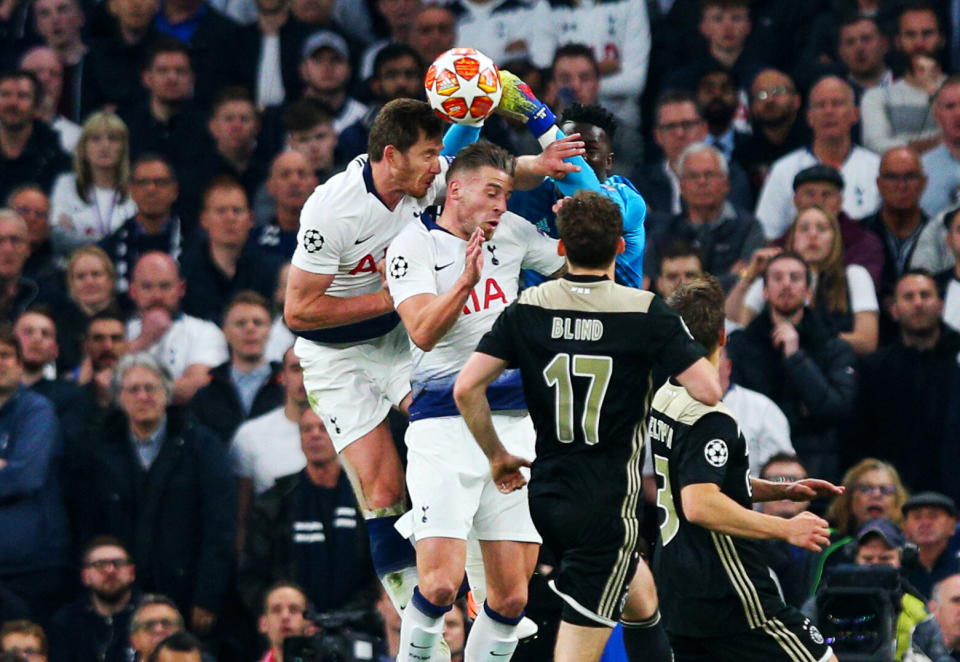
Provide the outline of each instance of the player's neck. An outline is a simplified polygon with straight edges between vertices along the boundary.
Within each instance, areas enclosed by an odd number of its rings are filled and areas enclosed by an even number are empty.
[[[466,241],[470,240],[470,234],[465,232],[461,226],[457,221],[457,215],[455,206],[448,203],[443,209],[440,215],[436,220],[436,224],[455,236]]]
[[[377,162],[370,163],[372,177],[374,188],[376,193],[391,212],[400,202],[405,194],[402,189],[391,174],[389,164],[385,158]]]
[[[723,350],[723,345],[718,345],[708,357],[708,361],[716,368],[719,370],[722,352]]]
[[[598,276],[605,277],[611,280],[615,280],[615,262],[612,263],[605,268],[598,269],[594,269],[572,265],[568,259],[567,264],[567,273],[571,275],[580,276]]]

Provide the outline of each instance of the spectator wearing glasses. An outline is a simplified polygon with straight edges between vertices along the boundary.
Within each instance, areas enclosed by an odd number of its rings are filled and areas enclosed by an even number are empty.
[[[129,628],[136,603],[135,566],[124,544],[118,539],[108,536],[100,536],[90,541],[83,551],[80,578],[87,593],[61,608],[54,616],[50,628],[50,642],[51,662],[88,662],[94,660],[102,662],[127,662],[128,638]]]
[[[43,629],[35,623],[25,620],[17,620],[4,623],[0,631],[0,652],[13,654],[28,662],[47,662],[47,640]]]
[[[6,206],[22,217],[27,225],[30,253],[23,269],[24,275],[36,281],[49,281],[60,276],[57,263],[54,258],[52,244],[50,240],[50,199],[39,185],[28,183],[15,188],[7,198]]]
[[[129,636],[129,641],[134,653],[136,662],[146,662],[158,644],[172,634],[182,631],[184,627],[184,621],[182,616],[171,599],[163,595],[155,594],[149,594],[143,596],[130,621]]]

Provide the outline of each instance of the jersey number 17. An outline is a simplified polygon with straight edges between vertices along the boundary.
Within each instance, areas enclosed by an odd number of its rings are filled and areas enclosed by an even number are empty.
[[[603,402],[612,375],[613,361],[610,356],[576,355],[558,352],[542,372],[548,388],[554,389],[556,435],[558,440],[563,443],[575,442],[573,377],[586,378],[590,379],[582,409],[583,412],[580,423],[585,444],[592,445],[598,444],[600,414]]]

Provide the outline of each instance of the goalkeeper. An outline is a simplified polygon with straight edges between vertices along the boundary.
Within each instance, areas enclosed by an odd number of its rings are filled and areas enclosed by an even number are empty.
[[[612,148],[612,139],[617,127],[616,118],[600,105],[572,105],[564,111],[558,126],[553,112],[535,97],[529,87],[511,72],[501,70],[503,96],[497,111],[506,116],[525,123],[544,149],[558,138],[578,132],[585,145],[586,155],[567,160],[582,167],[578,172],[571,172],[561,179],[549,179],[542,185],[530,191],[515,191],[508,208],[534,223],[554,238],[558,237],[553,206],[562,197],[572,195],[583,189],[596,191],[607,196],[619,206],[622,213],[626,250],[616,258],[616,282],[639,289],[642,285],[645,233],[646,204],[640,193],[627,178],[609,174],[615,158]],[[537,274],[524,273],[527,285],[536,284],[543,279]]]

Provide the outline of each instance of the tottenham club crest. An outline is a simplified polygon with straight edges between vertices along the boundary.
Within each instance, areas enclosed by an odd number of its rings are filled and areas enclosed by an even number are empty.
[[[389,265],[389,274],[391,278],[398,279],[403,278],[406,274],[409,266],[407,260],[402,256],[395,256],[391,261]]]
[[[303,246],[308,253],[315,253],[322,249],[324,244],[324,238],[317,229],[307,229],[303,236]]]
[[[704,451],[706,459],[710,465],[718,468],[724,466],[728,459],[729,453],[727,445],[722,439],[713,439],[706,444]]]

